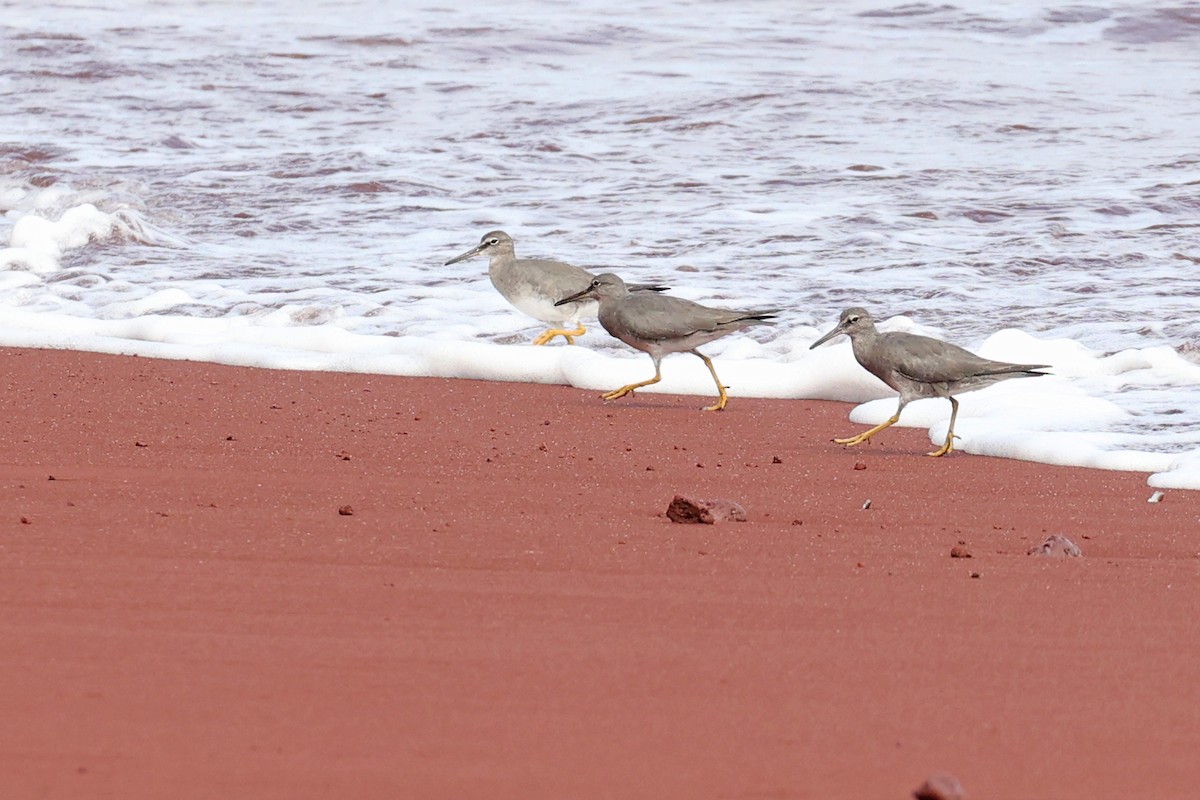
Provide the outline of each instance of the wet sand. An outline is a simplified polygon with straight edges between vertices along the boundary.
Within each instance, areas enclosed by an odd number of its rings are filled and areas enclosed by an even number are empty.
[[[511,798],[903,798],[936,770],[957,775],[972,798],[1188,797],[1200,780],[1200,494],[1176,491],[1152,505],[1144,474],[1079,470],[957,454],[929,460],[926,432],[892,428],[869,445],[846,450],[828,440],[857,431],[846,404],[734,398],[720,415],[697,410],[712,398],[644,394],[605,405],[594,393],[565,387],[260,370],[58,351],[0,350],[3,372],[0,543],[0,797]],[[663,516],[675,493],[736,499],[747,509],[748,522],[685,527]],[[1082,559],[1035,559],[1025,551],[1057,532],[1083,547]]]

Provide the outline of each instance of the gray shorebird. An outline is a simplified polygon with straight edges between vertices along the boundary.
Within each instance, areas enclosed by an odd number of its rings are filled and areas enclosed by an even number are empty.
[[[953,395],[981,389],[1009,378],[1042,376],[1047,365],[1016,364],[985,359],[953,344],[928,337],[902,332],[878,332],[871,316],[865,309],[854,307],[842,312],[837,326],[811,345],[812,349],[841,334],[850,336],[854,356],[859,364],[900,394],[898,408],[895,414],[883,423],[850,438],[834,439],[836,443],[853,446],[869,440],[874,435],[896,423],[907,404],[915,399],[943,397],[950,401],[952,409],[948,433],[942,448],[927,454],[938,458],[952,451],[958,403]]]
[[[595,277],[587,288],[558,300],[559,306],[594,297],[599,303],[599,322],[609,334],[635,349],[648,353],[654,362],[655,376],[651,379],[627,385],[601,395],[604,400],[613,400],[661,380],[661,361],[665,355],[677,352],[689,352],[701,359],[708,368],[719,391],[719,401],[703,410],[718,411],[725,407],[728,399],[726,388],[721,382],[710,359],[698,351],[699,346],[751,325],[767,322],[775,317],[775,310],[752,311],[711,308],[685,299],[642,291],[631,292],[621,277],[607,272]]]
[[[589,271],[561,261],[516,258],[513,239],[503,231],[495,230],[485,234],[477,246],[445,262],[445,267],[484,254],[489,258],[488,276],[496,290],[518,310],[552,326],[533,341],[535,345],[545,345],[558,336],[564,337],[569,344],[574,344],[574,337],[584,335],[587,331],[580,321],[581,316],[594,317],[598,314],[595,301],[583,301],[564,305],[556,301],[569,294],[581,292],[590,285],[595,276]],[[637,285],[637,289],[662,291],[665,287]]]

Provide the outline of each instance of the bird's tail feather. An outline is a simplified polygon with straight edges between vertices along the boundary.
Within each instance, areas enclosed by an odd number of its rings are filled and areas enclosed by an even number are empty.
[[[1050,369],[1049,365],[1017,365],[1013,364],[986,370],[976,373],[977,376],[1000,375],[1004,375],[1013,374],[1023,376],[1044,376],[1052,373],[1039,371]]]
[[[770,321],[775,319],[779,313],[780,309],[771,309],[762,311],[746,312],[737,318],[737,321]]]

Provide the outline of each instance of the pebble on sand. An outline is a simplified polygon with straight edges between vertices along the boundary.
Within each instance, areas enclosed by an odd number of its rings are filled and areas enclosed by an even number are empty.
[[[671,502],[666,513],[670,520],[677,523],[708,524],[730,521],[742,522],[746,520],[746,513],[744,508],[734,501],[725,499],[697,499],[676,495]]]
[[[960,781],[952,775],[944,773],[939,773],[931,776],[919,787],[913,793],[913,797],[917,800],[965,800],[966,794]]]
[[[1042,543],[1028,550],[1027,555],[1055,557],[1083,557],[1082,550],[1067,537],[1059,534],[1053,534]]]

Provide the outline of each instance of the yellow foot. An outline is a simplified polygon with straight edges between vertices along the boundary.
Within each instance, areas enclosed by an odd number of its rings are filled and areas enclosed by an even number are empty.
[[[953,451],[953,438],[959,438],[955,436],[953,436],[945,442],[941,448],[927,454],[927,456],[934,457],[941,457]]]
[[[876,434],[888,428],[899,420],[899,412],[879,425],[864,431],[857,435],[846,439],[834,439],[835,443],[852,446],[868,441]]]
[[[573,337],[569,334],[563,331],[557,330],[548,330],[534,339],[533,344],[538,346],[545,345],[552,341],[555,337],[560,336],[566,339],[568,344],[574,344]]]
[[[637,389],[658,383],[662,378],[657,374],[654,378],[640,382],[623,386],[615,390],[610,391],[601,395],[602,399],[607,400],[614,400],[633,393]]]
[[[722,396],[716,403],[703,409],[705,411],[719,411],[725,409],[727,402],[727,397]]]
[[[576,330],[550,329],[537,337],[533,342],[534,345],[540,346],[548,343],[558,336],[565,338],[568,344],[574,345],[574,337],[583,335],[587,330],[581,324]]]
[[[864,433],[849,438],[832,440],[836,443],[849,446],[854,446],[870,440],[871,435]]]

